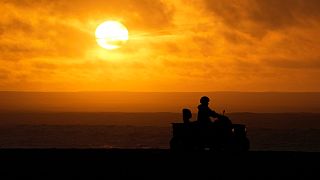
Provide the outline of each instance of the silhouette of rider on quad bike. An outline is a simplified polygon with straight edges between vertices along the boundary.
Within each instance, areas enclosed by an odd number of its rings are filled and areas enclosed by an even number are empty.
[[[175,150],[199,150],[209,148],[210,150],[223,151],[245,151],[249,150],[250,142],[246,135],[246,129],[245,125],[241,124],[233,124],[229,118],[223,114],[216,113],[215,111],[209,108],[209,103],[210,99],[206,96],[202,96],[200,100],[200,104],[198,107],[198,114],[197,121],[191,122],[192,114],[189,109],[183,109],[183,123],[172,123],[172,137],[170,141],[170,149]],[[210,120],[214,117],[214,121]]]
[[[198,123],[206,125],[207,125],[212,122],[211,121],[210,117],[217,118],[218,118],[219,114],[209,108],[209,103],[210,99],[206,96],[202,96],[204,97],[201,97],[200,102],[201,103],[198,107],[198,115],[197,119]]]
[[[209,108],[209,103],[210,99],[206,96],[202,96],[200,100],[200,104],[198,107],[198,113],[197,122],[202,126],[206,127],[213,123],[215,125],[216,129],[215,128],[216,133],[220,134],[220,136],[223,140],[226,137],[230,136],[230,133],[232,133],[232,123],[230,120],[230,119],[223,115],[217,113]],[[212,118],[216,118],[216,120],[212,122],[211,119]]]
[[[231,130],[232,122],[225,116],[217,113],[209,108],[209,103],[210,99],[206,96],[202,96],[204,97],[201,97],[200,102],[201,103],[198,107],[198,115],[197,120],[199,124],[204,125],[210,125],[208,124],[212,123],[211,118],[217,118],[214,122],[215,125],[222,131],[226,131]]]

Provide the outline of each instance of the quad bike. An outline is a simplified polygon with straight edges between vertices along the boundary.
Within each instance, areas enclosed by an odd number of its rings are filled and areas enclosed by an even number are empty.
[[[219,115],[217,120],[213,122],[208,124],[204,124],[197,122],[189,122],[184,119],[184,123],[172,123],[172,137],[170,141],[170,149],[173,151],[190,151],[203,150],[220,151],[243,152],[248,151],[250,147],[250,142],[246,135],[247,133],[245,125],[241,124],[233,124],[227,116],[223,115]],[[184,111],[183,117],[186,111],[188,116],[192,116],[190,110]]]

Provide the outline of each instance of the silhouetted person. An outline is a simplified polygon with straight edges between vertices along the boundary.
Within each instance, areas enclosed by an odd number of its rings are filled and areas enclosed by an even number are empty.
[[[188,109],[183,109],[182,114],[183,112],[183,122],[186,123],[190,123],[190,119],[192,118],[192,114],[190,110]]]
[[[199,123],[203,124],[207,124],[211,123],[211,121],[210,117],[216,118],[220,115],[214,111],[210,109],[208,105],[210,100],[207,96],[203,96],[202,98],[201,96],[200,103],[201,103],[198,107],[198,115],[197,119]]]

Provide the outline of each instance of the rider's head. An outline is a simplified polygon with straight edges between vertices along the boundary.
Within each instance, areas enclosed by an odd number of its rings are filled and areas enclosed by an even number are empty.
[[[201,96],[200,102],[201,104],[208,105],[210,100],[209,99],[207,96],[203,96],[202,98]]]

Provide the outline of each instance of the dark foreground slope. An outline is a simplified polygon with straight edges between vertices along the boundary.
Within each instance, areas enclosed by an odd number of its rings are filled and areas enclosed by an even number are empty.
[[[240,153],[212,153],[208,152],[196,153],[172,153],[168,150],[154,150],[150,149],[130,150],[124,150],[116,149],[112,150],[98,149],[40,149],[32,149],[26,150],[20,149],[0,150],[1,179],[30,177],[42,179],[74,179],[83,178],[90,179],[103,177],[108,180],[111,176],[117,179],[132,177],[143,179],[228,179],[237,179],[241,178],[250,179],[319,179],[320,166],[318,164],[320,161],[320,153],[288,152],[251,152],[239,154]]]

